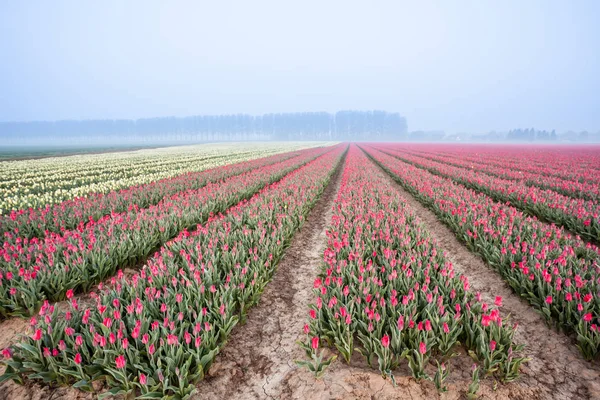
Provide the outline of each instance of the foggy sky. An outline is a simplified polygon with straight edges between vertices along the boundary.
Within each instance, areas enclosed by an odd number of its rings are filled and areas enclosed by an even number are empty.
[[[368,1],[307,0],[297,1],[85,1],[49,1],[2,1],[0,7],[0,121],[151,117],[175,115],[317,111],[333,112],[343,109],[380,109],[399,112],[408,119],[409,129],[441,129],[449,132],[474,132],[520,128],[600,130],[600,2],[596,1]]]

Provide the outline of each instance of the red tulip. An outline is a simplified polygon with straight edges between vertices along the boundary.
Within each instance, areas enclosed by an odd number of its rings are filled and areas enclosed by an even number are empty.
[[[419,351],[422,355],[426,354],[427,350],[427,347],[425,343],[424,342],[420,342],[419,347]]]
[[[12,357],[12,353],[10,349],[11,348],[6,348],[2,350],[2,354],[5,359],[10,359]]]
[[[74,362],[79,365],[82,361],[82,357],[80,353],[77,353],[74,358]]]
[[[319,338],[317,337],[313,337],[311,340],[311,346],[313,350],[317,350],[319,346]]]
[[[40,341],[42,338],[43,333],[41,329],[37,329],[34,334],[33,336],[33,340],[38,341]]]
[[[500,296],[496,296],[495,300],[495,304],[497,307],[501,307],[502,305],[502,297]]]

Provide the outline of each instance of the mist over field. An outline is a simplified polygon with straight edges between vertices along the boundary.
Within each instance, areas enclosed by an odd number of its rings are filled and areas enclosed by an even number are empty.
[[[237,1],[209,2],[109,1],[95,4],[61,0],[53,2],[2,2],[0,8],[0,136],[4,144],[82,144],[181,143],[220,140],[310,140],[324,137],[332,140],[578,142],[599,142],[600,121],[599,28],[600,3],[592,1],[435,2],[381,1],[368,4],[356,1],[250,2]],[[369,110],[384,110],[388,117]]]
[[[285,399],[513,399],[566,400],[597,399],[600,394],[600,6],[600,0],[412,1],[140,0],[122,1],[0,1],[0,400],[197,399],[242,400]]]

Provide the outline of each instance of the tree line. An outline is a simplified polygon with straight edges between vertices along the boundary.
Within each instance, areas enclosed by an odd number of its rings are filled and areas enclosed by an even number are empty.
[[[81,120],[14,122],[0,122],[0,137],[6,139],[26,139],[33,140],[56,139],[82,139],[127,137],[140,139],[205,141],[218,140],[303,140],[370,141],[399,141],[407,138],[407,123],[405,118],[396,113],[374,110],[376,111],[340,111],[335,114],[324,112],[286,113],[274,113],[255,116],[243,114],[225,115],[200,115],[185,117],[172,117],[148,118],[133,120]]]
[[[509,131],[506,137],[507,140],[526,141],[533,141],[537,140],[544,141],[554,141],[558,138],[555,130],[550,131],[542,130],[543,131],[532,129],[514,129]]]

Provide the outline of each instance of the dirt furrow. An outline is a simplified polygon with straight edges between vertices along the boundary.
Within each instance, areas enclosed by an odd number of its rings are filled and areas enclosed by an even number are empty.
[[[258,305],[250,310],[245,324],[237,326],[224,349],[217,357],[207,378],[198,384],[199,390],[198,398],[207,399],[231,399],[282,398],[284,388],[282,384],[286,376],[297,369],[294,360],[302,358],[303,354],[296,343],[302,334],[302,327],[305,322],[309,303],[312,299],[312,284],[319,270],[326,241],[326,229],[331,219],[333,202],[338,190],[344,165],[342,160],[321,197],[314,206],[300,230],[294,237],[290,246],[278,266],[273,279],[266,288]]]
[[[600,367],[583,359],[575,345],[573,338],[551,329],[540,315],[525,301],[518,297],[499,275],[478,256],[461,243],[450,229],[438,219],[434,212],[424,206],[413,196],[390,178],[406,202],[413,210],[455,267],[456,271],[468,277],[472,290],[480,292],[484,300],[493,305],[496,296],[502,296],[503,302],[501,310],[504,315],[510,314],[512,322],[517,322],[519,327],[515,337],[518,343],[526,344],[525,354],[532,359],[523,366],[521,379],[507,386],[518,386],[535,390],[537,397],[546,399],[583,399],[600,398]]]

